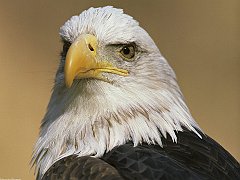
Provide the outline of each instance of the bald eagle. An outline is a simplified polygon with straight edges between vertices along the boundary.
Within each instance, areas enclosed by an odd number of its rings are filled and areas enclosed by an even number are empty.
[[[238,162],[221,146],[202,131],[191,115],[177,83],[175,74],[147,32],[139,26],[139,23],[120,9],[108,6],[100,8],[91,8],[76,16],[71,17],[59,30],[63,45],[59,67],[57,71],[52,94],[45,116],[42,121],[40,133],[33,154],[33,164],[36,168],[37,174],[37,179],[49,180],[56,179],[192,179],[240,179],[240,167]]]

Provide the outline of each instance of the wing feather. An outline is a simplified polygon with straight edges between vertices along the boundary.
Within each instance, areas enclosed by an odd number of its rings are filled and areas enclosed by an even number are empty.
[[[162,139],[163,143],[163,148],[158,145],[152,145],[144,144],[134,147],[132,141],[121,146],[115,148],[100,159],[88,156],[82,157],[78,157],[74,155],[64,158],[53,165],[44,175],[43,180],[83,179],[94,180],[98,179],[107,180],[114,179],[118,180],[125,179],[147,179],[151,180],[156,179],[172,180],[176,179],[180,180],[225,179],[235,180],[240,179],[240,165],[227,151],[211,138],[203,134],[201,139],[194,133],[185,129],[183,132],[177,132],[178,142],[174,143],[169,135],[165,138]]]

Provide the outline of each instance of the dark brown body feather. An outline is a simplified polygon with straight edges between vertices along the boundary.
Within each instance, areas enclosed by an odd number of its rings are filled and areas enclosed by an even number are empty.
[[[130,142],[124,145],[115,148],[100,159],[87,156],[83,157],[78,157],[74,155],[65,158],[55,163],[44,175],[43,180],[78,179],[87,179],[91,180],[100,179],[106,180],[115,179],[147,179],[151,180],[156,179],[171,180],[176,179],[180,180],[193,179],[191,180],[213,179],[220,180],[218,179],[240,180],[240,166],[238,162],[223,148],[219,144],[209,137],[202,134],[202,139],[192,132],[186,130],[183,132],[177,132],[178,139],[178,143],[173,143],[169,135],[166,139],[162,138],[163,144],[163,148],[157,145],[151,145],[143,144],[136,147]]]

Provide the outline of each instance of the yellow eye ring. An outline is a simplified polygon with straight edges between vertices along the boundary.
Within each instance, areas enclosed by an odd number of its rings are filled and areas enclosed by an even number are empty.
[[[133,58],[135,55],[135,47],[132,45],[124,45],[122,49],[120,51],[121,55],[126,59],[128,60]]]

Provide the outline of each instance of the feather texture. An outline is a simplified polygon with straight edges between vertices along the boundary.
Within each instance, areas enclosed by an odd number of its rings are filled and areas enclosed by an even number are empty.
[[[69,156],[58,162],[49,169],[43,179],[47,180],[55,175],[58,175],[58,180],[63,179],[65,173],[69,175],[67,179],[95,179],[96,174],[107,180],[112,178],[121,179],[147,179],[152,180],[156,179],[173,180],[177,179],[180,180],[190,180],[217,179],[221,180],[226,179],[236,180],[240,178],[240,164],[225,150],[217,143],[209,137],[202,134],[202,139],[192,132],[185,130],[182,132],[177,133],[178,143],[173,143],[170,136],[163,140],[163,147],[156,145],[149,145],[145,143],[134,147],[132,142],[116,147],[111,151],[103,156],[101,159],[89,157],[85,157]],[[79,165],[79,162],[86,165],[86,160],[95,162],[89,166]],[[104,170],[107,166],[109,171]],[[67,165],[70,164],[75,164],[73,169],[73,165]],[[108,172],[111,176],[107,176]]]
[[[43,119],[39,136],[34,151],[32,161],[38,173],[38,178],[41,179],[51,166],[55,163],[64,168],[67,162],[74,170],[73,174],[78,171],[78,167],[88,166],[91,170],[91,164],[95,163],[103,166],[102,171],[107,172],[115,170],[101,160],[90,158],[78,159],[74,157],[86,157],[105,158],[105,154],[109,152],[114,154],[113,148],[118,147],[116,152],[122,148],[129,147],[130,152],[134,152],[136,148],[145,151],[148,145],[159,152],[164,143],[165,137],[174,144],[179,142],[178,133],[186,129],[197,136],[199,143],[203,135],[199,127],[191,115],[180,90],[177,83],[175,73],[162,55],[153,41],[146,31],[140,27],[138,22],[128,15],[124,14],[122,10],[108,6],[100,8],[91,8],[83,12],[80,15],[71,17],[60,29],[60,36],[65,44],[61,56],[59,67],[56,74],[55,83],[50,101],[44,118]],[[129,75],[124,77],[107,73],[103,74],[113,81],[110,83],[94,79],[75,79],[71,88],[66,88],[64,81],[64,69],[66,54],[69,46],[80,34],[92,34],[98,39],[97,46],[96,59],[109,61],[117,67],[128,71]],[[116,51],[116,47],[129,43],[134,43],[136,46],[136,53],[133,61],[126,61],[122,59]],[[169,163],[175,167],[181,168],[162,153],[160,159]],[[183,171],[195,178],[195,173],[192,174],[191,170],[187,169]],[[75,158],[74,162],[64,158],[71,156],[72,160]],[[60,169],[53,169],[52,175]],[[134,143],[133,145],[125,144],[128,142]],[[100,171],[99,166],[94,166]],[[146,144],[142,146],[137,146],[141,144]],[[116,177],[119,177],[116,172]]]

